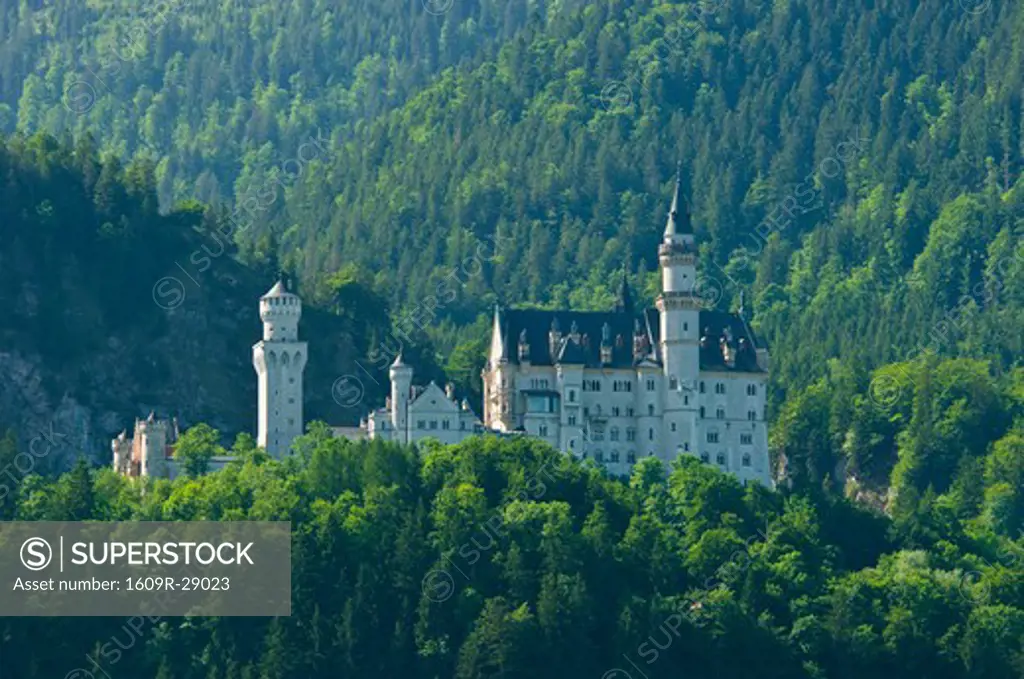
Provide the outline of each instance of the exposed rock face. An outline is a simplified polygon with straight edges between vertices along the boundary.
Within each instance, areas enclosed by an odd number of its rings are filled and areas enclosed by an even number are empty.
[[[80,452],[103,464],[109,459],[111,438],[154,410],[160,417],[177,417],[183,427],[205,421],[232,438],[238,432],[255,433],[256,405],[256,376],[251,363],[251,344],[260,338],[258,311],[259,289],[266,286],[249,272],[247,285],[236,282],[247,274],[237,263],[225,261],[219,264],[234,275],[187,288],[183,304],[172,309],[161,309],[155,304],[118,328],[111,329],[105,341],[92,344],[87,351],[69,351],[57,356],[33,350],[32,324],[0,323],[0,431],[13,427],[25,452],[32,446],[35,455],[32,472],[65,469]],[[354,424],[362,413],[359,408],[343,408],[332,400],[331,385],[339,376],[355,371],[354,361],[365,353],[365,348],[355,348],[345,320],[310,308],[299,330],[317,346],[311,354],[306,393],[307,420],[322,419],[335,424]],[[382,388],[370,383],[365,397],[367,405],[382,399]],[[69,333],[53,342],[75,344],[76,338]],[[35,315],[32,305],[22,305],[20,317]]]

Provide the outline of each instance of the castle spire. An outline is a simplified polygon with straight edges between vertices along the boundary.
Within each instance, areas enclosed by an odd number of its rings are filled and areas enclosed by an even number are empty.
[[[693,233],[688,206],[681,196],[682,188],[682,161],[678,165],[673,197],[664,234],[666,240],[678,235],[687,235]]]
[[[630,290],[626,271],[624,268],[620,284],[618,298],[615,305],[615,311],[633,314],[635,307]]]

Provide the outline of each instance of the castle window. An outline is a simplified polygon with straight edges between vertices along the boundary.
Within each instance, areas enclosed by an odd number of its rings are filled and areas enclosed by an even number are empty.
[[[568,393],[568,401],[572,403],[576,403],[576,394],[575,389],[570,389]]]
[[[603,463],[604,461],[604,456],[602,451],[595,451],[594,454],[594,459],[598,462]]]
[[[631,428],[626,428],[626,441],[635,441],[636,434],[635,429]]]
[[[756,421],[757,417],[757,413],[753,410],[749,410],[747,416],[748,416],[748,420],[752,421]]]
[[[700,454],[700,460],[704,463],[708,463],[710,460],[709,454],[705,452]]]
[[[700,406],[699,413],[701,419],[705,418],[705,408],[704,406]]]
[[[288,402],[289,404],[293,404],[295,403],[295,399],[293,397],[289,397]]]
[[[674,391],[678,389],[678,380],[675,376],[671,376],[669,380],[669,388]]]
[[[610,455],[612,464],[613,463],[618,463],[620,460],[620,455],[618,451],[613,451]]]
[[[619,431],[618,427],[612,427],[610,430],[610,441],[619,441]]]
[[[655,413],[654,412],[654,405],[652,404],[648,404],[648,415],[652,417]]]
[[[715,394],[725,394],[726,391],[725,384],[721,382],[715,383]]]
[[[450,428],[450,421],[448,420],[443,420],[442,423],[442,429],[445,430],[449,430]]]
[[[647,389],[647,391],[652,392],[656,390],[656,384],[654,379],[647,379],[646,383]]]
[[[746,388],[747,395],[751,396],[755,396],[757,393],[757,388],[756,384],[749,384]]]
[[[635,412],[634,408],[630,407],[627,407],[626,412],[627,417],[633,417],[635,416]]]
[[[740,434],[740,443],[743,445],[752,445],[752,434]]]
[[[467,422],[464,421],[460,422],[460,430],[463,430],[463,432],[466,428],[466,423]]]
[[[677,428],[677,426],[676,422],[672,422],[670,426],[672,432],[676,432]]]
[[[436,420],[432,420],[431,419],[429,428],[432,430],[436,430],[437,428],[437,422]]]
[[[612,416],[615,417],[619,417],[620,415],[620,408],[617,406],[613,406],[612,409]]]
[[[540,436],[548,436],[548,426],[546,425],[539,425],[538,431]]]
[[[631,451],[630,450],[627,454],[627,462],[633,465],[636,461],[636,457],[635,452]]]
[[[568,424],[571,426],[575,426],[577,422],[577,419],[575,415],[569,415],[567,419],[568,419]]]
[[[689,397],[686,395],[684,395],[684,406],[688,406],[689,402]]]
[[[289,377],[289,384],[294,384],[295,382],[295,378],[293,377]]]
[[[684,442],[683,447],[683,448],[685,452],[689,452],[690,449],[689,444],[688,442]]]
[[[716,457],[716,461],[718,465],[722,466],[726,466],[726,458],[724,454],[722,453],[718,453]]]
[[[649,428],[649,440],[653,441],[654,439],[654,430],[653,428]]]
[[[751,455],[749,454],[744,454],[742,457],[742,465],[745,467],[750,467],[751,465]]]
[[[684,333],[688,332],[688,324],[687,322],[683,322],[683,329]]]
[[[723,408],[720,408],[716,409],[716,418],[722,420],[720,419],[725,419],[725,411]]]
[[[707,432],[706,439],[708,443],[719,443],[719,436],[718,432]]]
[[[426,421],[424,420],[418,420],[417,423],[417,428],[420,429],[426,429]]]
[[[705,384],[702,380],[699,384],[699,393],[705,393]]]

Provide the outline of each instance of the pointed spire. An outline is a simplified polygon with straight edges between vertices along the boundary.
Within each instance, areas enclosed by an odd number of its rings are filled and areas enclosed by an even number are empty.
[[[688,206],[682,198],[682,161],[679,161],[672,201],[664,234],[666,238],[679,235],[693,234]]]
[[[402,350],[400,351],[396,357],[395,361],[391,365],[392,368],[398,368],[403,367],[406,365],[403,360]]]
[[[633,314],[634,310],[634,304],[630,290],[626,271],[624,268],[621,280],[618,297],[615,307],[615,311]]]

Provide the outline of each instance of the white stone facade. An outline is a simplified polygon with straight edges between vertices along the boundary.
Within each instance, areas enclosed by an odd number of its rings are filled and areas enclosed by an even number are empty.
[[[303,433],[303,374],[308,355],[307,343],[298,339],[298,325],[302,311],[301,298],[285,289],[283,282],[279,281],[260,301],[260,316],[263,323],[263,339],[253,346],[253,364],[258,377],[258,415],[257,444],[262,447],[273,457],[278,459],[288,453],[292,441]]]
[[[339,427],[337,433],[353,438],[372,437],[406,444],[430,438],[450,445],[482,432],[535,437],[576,456],[593,459],[615,474],[627,474],[642,457],[655,456],[667,463],[681,455],[692,455],[748,481],[772,486],[765,407],[769,355],[742,315],[703,309],[697,284],[696,245],[678,182],[659,254],[663,288],[654,309],[635,310],[624,278],[616,310],[597,312],[495,309],[489,353],[483,373],[483,422],[448,386],[413,387],[413,370],[399,355],[390,369],[391,393],[384,407],[370,413],[356,433]],[[258,379],[258,444],[276,459],[288,453],[293,440],[303,433],[303,374],[308,355],[307,343],[297,339],[302,302],[279,281],[259,302],[264,338],[253,346],[253,363]],[[179,473],[171,453],[178,426],[151,417],[137,422],[132,440],[124,433],[112,442],[115,469],[124,475],[174,478]],[[227,457],[214,459],[210,469],[218,469],[231,460]]]
[[[472,412],[466,400],[458,401],[450,384],[444,391],[433,382],[424,387],[412,387],[413,368],[404,363],[400,354],[390,368],[391,394],[384,408],[370,412],[363,426],[369,437],[404,443],[411,443],[428,438],[435,439],[445,444],[455,444],[469,436],[483,432],[483,426],[476,414]]]
[[[542,439],[569,453],[598,461],[614,474],[627,474],[641,457],[654,456],[668,462],[681,455],[692,455],[748,481],[772,486],[765,407],[769,355],[741,315],[702,309],[701,291],[697,289],[696,248],[688,214],[680,212],[679,181],[659,254],[663,287],[655,309],[635,312],[624,280],[618,309],[609,313],[496,309],[487,364],[484,370],[484,426],[503,432],[520,432]]]

